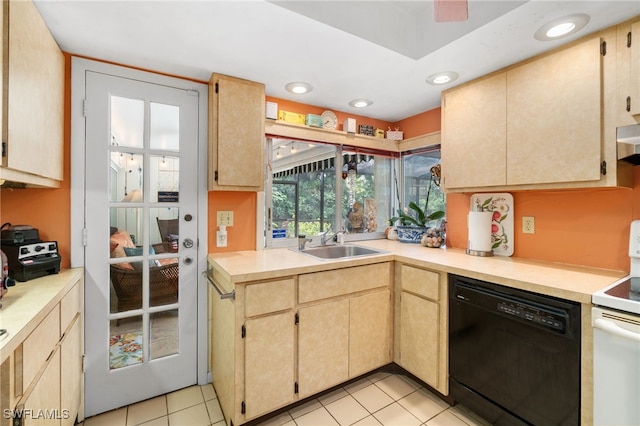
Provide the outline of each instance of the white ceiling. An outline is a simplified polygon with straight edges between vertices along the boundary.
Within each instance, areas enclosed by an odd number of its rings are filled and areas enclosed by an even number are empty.
[[[456,71],[460,76],[454,86],[640,14],[640,0],[553,1],[549,0],[510,1],[469,0],[469,20],[463,23],[436,23],[433,19],[433,2],[429,0],[399,1],[270,1],[250,0],[220,1],[156,1],[34,0],[58,43],[65,52],[205,81],[215,72],[265,83],[267,95],[393,122],[440,106],[440,91],[451,86],[433,87],[425,82],[426,77],[440,71]],[[574,13],[587,13],[591,18],[586,27],[572,37],[560,41],[544,42],[534,39],[533,33],[546,22]],[[313,92],[302,95],[292,95],[284,90],[285,83],[304,80],[314,86]],[[375,104],[365,109],[354,109],[347,102],[357,98],[370,98]]]

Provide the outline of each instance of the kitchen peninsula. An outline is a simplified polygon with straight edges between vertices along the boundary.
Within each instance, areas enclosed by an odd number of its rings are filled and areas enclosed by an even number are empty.
[[[624,276],[623,272],[497,256],[488,258],[470,256],[460,249],[429,249],[418,245],[386,240],[371,240],[356,243],[385,253],[337,260],[318,260],[289,249],[209,254],[209,269],[214,281],[225,292],[235,291],[235,300],[221,300],[211,287],[209,321],[212,332],[211,363],[213,381],[228,423],[241,424],[325,390],[366,372],[355,367],[361,365],[372,370],[394,361],[442,395],[448,394],[447,335],[447,274],[456,274],[545,295],[579,302],[582,306],[581,420],[585,425],[592,422],[592,360],[591,295]],[[319,340],[317,344],[329,348],[334,357],[332,365],[347,364],[343,372],[330,371],[335,380],[314,388],[312,393],[299,388],[308,378],[299,361],[304,358],[305,330],[300,324],[307,310],[313,309],[320,316],[326,307],[324,321],[335,318],[344,318],[348,325],[335,328],[348,330],[347,336],[340,344],[344,351],[337,351],[334,342]],[[250,400],[251,392],[246,386],[247,353],[252,343],[243,339],[251,333],[247,326],[252,319],[279,318],[283,321],[267,325],[269,338],[264,347],[265,352],[250,359],[268,359],[271,353],[283,353],[283,348],[291,348],[291,354],[278,362],[282,374],[265,369],[257,373],[273,384],[284,374],[292,386],[276,401]],[[350,345],[349,337],[356,338],[372,331],[364,331],[353,322],[371,323],[380,328],[367,348],[385,346],[386,339],[391,344],[393,356],[385,359],[382,353],[372,362],[360,364],[355,345]],[[423,331],[424,336],[407,338],[402,329],[424,321],[412,321],[412,312],[426,313],[430,323]],[[410,357],[412,347],[420,344],[431,347],[433,352],[413,351],[424,358],[417,363]],[[411,305],[401,303],[401,295],[415,296],[420,308],[411,310]],[[363,303],[369,310],[359,310],[358,298],[370,298]],[[385,334],[387,318],[391,318],[391,336]],[[430,364],[418,372],[416,365]],[[392,298],[387,305],[384,298],[387,293]],[[329,374],[319,368],[317,375]]]

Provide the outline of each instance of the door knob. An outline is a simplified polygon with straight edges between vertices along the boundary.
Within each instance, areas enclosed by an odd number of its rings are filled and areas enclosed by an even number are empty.
[[[183,246],[186,248],[192,248],[194,244],[194,241],[192,239],[188,238],[185,238],[183,242]]]

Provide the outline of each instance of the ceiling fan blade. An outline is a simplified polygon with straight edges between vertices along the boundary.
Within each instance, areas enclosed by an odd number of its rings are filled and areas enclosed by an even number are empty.
[[[468,4],[467,0],[434,0],[434,18],[436,22],[449,22],[466,21],[468,18]]]

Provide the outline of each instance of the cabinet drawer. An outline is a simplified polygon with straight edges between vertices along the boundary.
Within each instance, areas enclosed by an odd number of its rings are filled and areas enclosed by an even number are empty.
[[[438,301],[440,297],[439,292],[439,285],[440,273],[435,272],[414,267],[407,265],[401,265],[401,276],[402,290],[410,292],[433,300]]]
[[[61,332],[64,332],[71,323],[74,318],[81,310],[81,288],[79,282],[62,298],[60,305],[60,316]]]
[[[299,303],[304,303],[314,301],[376,288],[389,286],[390,282],[390,263],[375,264],[299,275]]]
[[[23,389],[27,389],[47,359],[58,343],[60,336],[60,312],[59,305],[56,305],[46,317],[24,341],[22,354],[23,358]]]
[[[247,285],[245,292],[245,316],[250,317],[293,308],[295,300],[294,292],[295,286],[295,282],[294,278],[289,278],[281,280]]]

